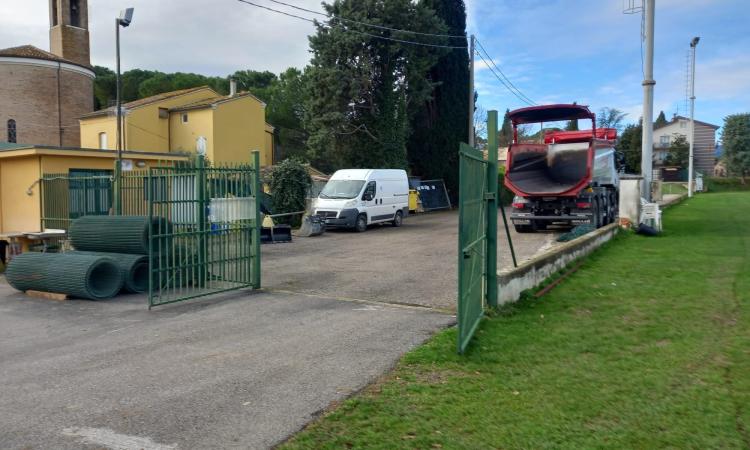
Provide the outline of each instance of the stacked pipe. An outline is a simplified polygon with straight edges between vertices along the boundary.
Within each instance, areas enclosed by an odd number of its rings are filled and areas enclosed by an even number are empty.
[[[141,293],[148,290],[150,269],[149,264],[149,232],[170,234],[171,224],[164,218],[151,219],[141,216],[85,216],[73,221],[69,231],[69,236],[75,251],[58,254],[28,253],[14,257],[6,272],[8,281],[14,288],[25,291],[32,290],[60,293],[82,298],[97,300],[111,298],[121,290],[134,293]],[[165,255],[170,244],[166,239],[160,239],[162,248],[154,249],[156,255]]]

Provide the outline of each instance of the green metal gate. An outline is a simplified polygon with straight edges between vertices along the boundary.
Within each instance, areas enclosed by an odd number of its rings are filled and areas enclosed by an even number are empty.
[[[482,152],[462,143],[459,150],[459,222],[458,245],[458,295],[457,308],[458,340],[457,345],[459,353],[464,353],[478,327],[484,312],[485,305],[492,307],[497,306],[497,208],[498,175],[497,152],[497,111],[489,111],[488,116],[488,156],[486,160]]]
[[[202,157],[198,158],[197,164],[188,166],[154,167],[149,169],[146,185],[149,217],[154,225],[149,234],[149,252],[151,272],[149,291],[149,307],[186,300],[243,288],[260,288],[260,229],[261,223],[258,196],[261,190],[258,153],[254,151],[252,164],[220,167],[206,167]]]

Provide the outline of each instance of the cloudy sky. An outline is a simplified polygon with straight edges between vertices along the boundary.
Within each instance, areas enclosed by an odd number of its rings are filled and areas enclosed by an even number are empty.
[[[623,4],[631,0],[467,0],[469,27],[512,82],[536,103],[577,101],[596,110],[607,105],[627,111],[629,121],[637,121],[641,110],[642,87],[640,32],[640,15],[623,15]],[[114,67],[114,18],[119,10],[130,5],[136,9],[133,25],[123,32],[123,69],[137,68],[198,73],[223,76],[240,69],[280,71],[291,66],[303,67],[309,59],[307,36],[313,29],[311,24],[246,5],[234,0],[89,0],[92,64]],[[727,114],[750,111],[750,12],[749,0],[657,0],[656,22],[655,111],[664,110],[669,118],[675,111],[685,115],[686,55],[691,37],[701,35],[696,68],[696,118],[719,124]],[[0,0],[0,48],[29,44],[48,50],[48,0],[5,1]],[[508,92],[478,60],[477,83],[480,104],[489,110],[523,107],[524,103]],[[285,0],[303,7],[320,11],[320,0]],[[267,0],[253,0],[280,9]]]

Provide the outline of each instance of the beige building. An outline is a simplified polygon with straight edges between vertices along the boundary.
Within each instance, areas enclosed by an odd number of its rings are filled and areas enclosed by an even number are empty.
[[[695,125],[694,164],[694,169],[707,175],[712,174],[716,161],[715,150],[716,152],[716,132],[719,128],[719,126],[696,120]],[[654,129],[653,137],[654,147],[654,161],[656,166],[661,166],[665,160],[670,146],[675,137],[681,135],[686,137],[689,143],[691,138],[690,131],[690,119],[682,116],[674,116],[672,120],[666,125]]]
[[[94,74],[89,59],[89,38],[86,0],[50,0],[50,52],[29,45],[0,49],[0,141],[15,143],[60,146],[80,146],[78,117],[93,111],[93,88]]]

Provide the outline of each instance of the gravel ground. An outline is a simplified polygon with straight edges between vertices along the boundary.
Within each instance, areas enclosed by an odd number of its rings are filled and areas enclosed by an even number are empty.
[[[342,298],[360,299],[390,303],[404,303],[443,309],[454,310],[457,292],[457,229],[458,215],[455,210],[411,216],[405,219],[402,228],[375,225],[362,234],[346,230],[329,230],[324,235],[305,238],[295,237],[292,243],[264,245],[262,249],[263,286],[270,289]],[[517,234],[511,227],[511,236],[519,263],[553,246],[560,231],[524,234]],[[512,267],[512,261],[501,218],[499,221],[498,268]]]

